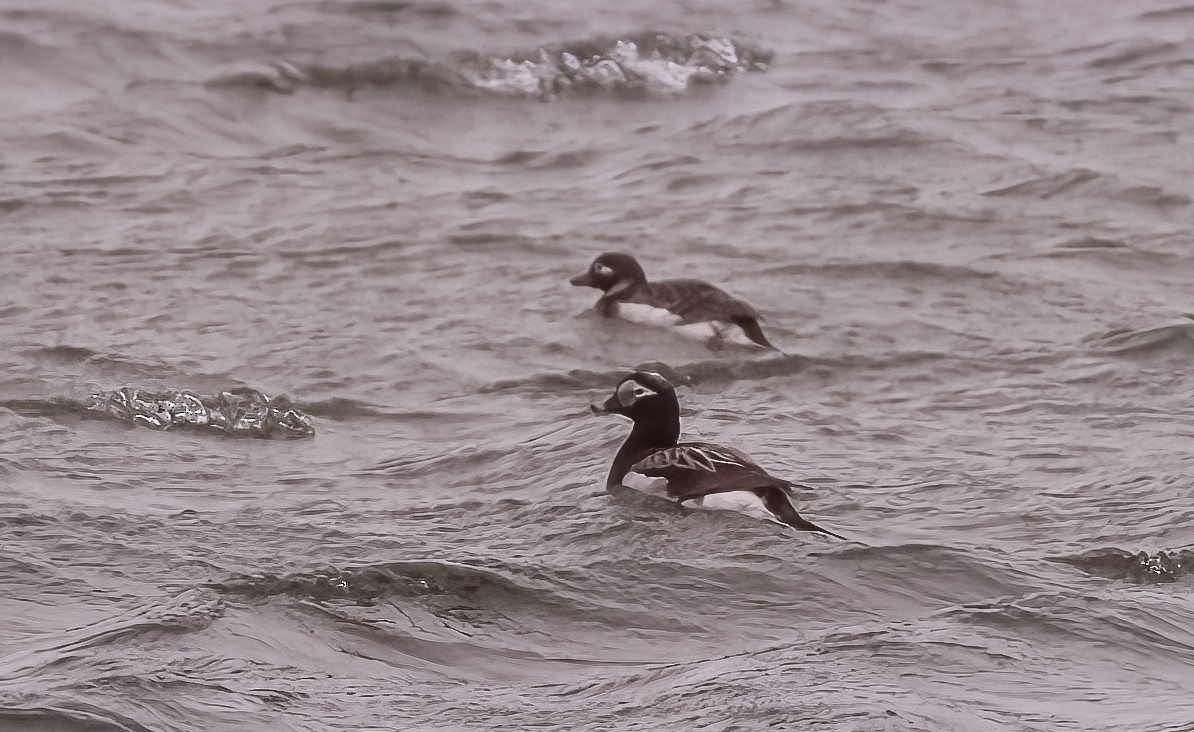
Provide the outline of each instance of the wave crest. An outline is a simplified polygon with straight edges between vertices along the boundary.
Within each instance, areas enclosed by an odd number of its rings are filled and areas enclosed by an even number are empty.
[[[568,92],[613,91],[627,93],[683,92],[695,85],[724,80],[737,73],[765,69],[773,54],[727,37],[699,34],[680,36],[658,33],[644,33],[624,39],[598,39],[536,49],[534,53],[501,58],[474,56],[460,70],[474,87],[503,95],[549,97]]]
[[[389,58],[341,66],[311,65],[303,68],[285,61],[227,72],[210,80],[208,85],[259,87],[288,94],[303,86],[354,90],[361,87],[413,86],[430,91],[451,90],[464,93],[481,93],[513,98],[551,99],[564,95],[607,93],[634,96],[682,93],[694,87],[724,81],[739,73],[766,70],[774,55],[771,51],[731,37],[708,34],[678,35],[649,32],[618,38],[598,38],[542,46],[532,51],[493,56],[473,51],[455,53],[443,62],[421,58]]]
[[[314,435],[314,428],[309,417],[291,404],[288,397],[281,395],[272,399],[259,391],[248,388],[236,388],[205,398],[188,391],[168,391],[152,392],[126,387],[112,392],[92,394],[85,405],[88,410],[158,430],[167,430],[179,427],[200,428],[237,436],[262,437],[309,437]]]
[[[266,574],[235,578],[213,585],[219,591],[258,600],[280,595],[287,595],[301,599],[327,600],[337,598],[367,604],[375,602],[386,596],[412,597],[441,594],[470,594],[483,587],[493,587],[516,593],[520,588],[513,582],[494,570],[451,562],[414,560],[320,572],[299,573],[282,576]]]
[[[1092,575],[1147,584],[1174,582],[1194,570],[1194,550],[1180,550],[1172,552],[1160,551],[1154,554],[1143,551],[1133,553],[1117,548],[1107,548],[1088,551],[1080,555],[1058,558],[1060,562],[1072,565]]]

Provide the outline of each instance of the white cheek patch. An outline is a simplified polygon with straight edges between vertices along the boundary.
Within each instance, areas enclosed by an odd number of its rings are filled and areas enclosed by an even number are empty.
[[[628,321],[644,325],[659,327],[674,327],[680,324],[682,319],[674,313],[665,309],[638,303],[617,303],[617,316]]]
[[[606,291],[605,296],[607,297],[619,294],[631,288],[635,284],[633,280],[626,278],[628,279],[623,279],[613,285],[610,289]]]
[[[624,407],[630,407],[640,399],[656,395],[655,391],[636,382],[628,380],[622,383],[616,390],[616,396],[619,403]]]

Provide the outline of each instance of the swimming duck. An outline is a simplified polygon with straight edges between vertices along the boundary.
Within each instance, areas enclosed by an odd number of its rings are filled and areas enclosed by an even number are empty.
[[[676,279],[648,282],[643,269],[634,257],[621,253],[603,253],[594,260],[585,272],[570,279],[571,285],[593,287],[604,292],[595,307],[603,317],[617,317],[641,324],[666,327],[685,336],[707,341],[715,345],[728,342],[743,345],[755,345],[776,350],[764,334],[759,323],[760,315],[752,306],[709,283],[694,279]]]
[[[845,538],[801,518],[792,503],[792,483],[770,475],[739,450],[704,442],[680,442],[680,411],[675,389],[665,378],[654,372],[638,371],[623,379],[605,404],[590,406],[594,413],[626,416],[633,421],[632,431],[615,456],[606,481],[607,489],[619,485],[629,473],[666,479],[666,494],[680,503],[713,510],[734,510],[787,525],[799,530],[820,532],[838,538]]]

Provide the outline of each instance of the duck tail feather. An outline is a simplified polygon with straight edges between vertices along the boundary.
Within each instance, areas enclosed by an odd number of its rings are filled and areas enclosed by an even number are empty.
[[[762,497],[767,508],[783,523],[798,530],[819,532],[845,541],[845,537],[817,525],[803,518],[792,505],[786,493],[782,490],[766,491]]]

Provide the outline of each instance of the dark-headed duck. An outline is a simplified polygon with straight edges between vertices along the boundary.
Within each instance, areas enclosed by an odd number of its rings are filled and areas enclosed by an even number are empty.
[[[709,283],[694,279],[674,279],[648,282],[643,269],[634,257],[620,253],[604,253],[597,257],[586,271],[570,279],[572,285],[593,287],[604,292],[596,307],[603,317],[617,317],[640,324],[666,327],[682,335],[718,345],[725,342],[775,349],[764,334],[759,323],[760,315],[752,306]]]
[[[734,449],[704,442],[680,442],[680,410],[674,387],[658,373],[638,371],[623,379],[612,396],[600,405],[591,405],[594,413],[623,415],[633,420],[633,429],[616,454],[606,480],[607,489],[619,485],[629,473],[666,479],[666,495],[681,503],[707,509],[736,511],[778,522],[799,530],[820,532],[839,538],[843,537],[809,522],[798,514],[793,504],[792,483],[770,475],[744,454]]]

